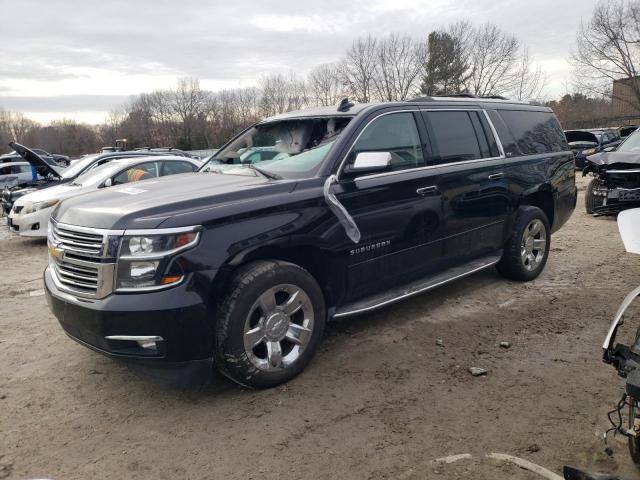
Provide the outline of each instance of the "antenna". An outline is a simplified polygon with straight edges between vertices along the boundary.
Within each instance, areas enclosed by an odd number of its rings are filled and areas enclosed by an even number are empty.
[[[338,106],[337,110],[340,112],[346,112],[351,109],[350,108],[354,106],[354,103],[349,101],[348,97],[344,97],[341,101]]]

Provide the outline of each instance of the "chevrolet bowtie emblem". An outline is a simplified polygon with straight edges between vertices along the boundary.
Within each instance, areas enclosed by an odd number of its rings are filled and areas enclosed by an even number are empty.
[[[54,245],[50,245],[49,247],[49,251],[52,257],[59,259],[61,259],[64,255],[64,250],[59,248],[58,247]]]

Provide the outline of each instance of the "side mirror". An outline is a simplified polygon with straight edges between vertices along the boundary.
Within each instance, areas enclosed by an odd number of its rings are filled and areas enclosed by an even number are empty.
[[[103,187],[109,187],[113,185],[113,182],[111,178],[107,178],[109,179],[106,179],[103,185]]]
[[[360,152],[356,157],[353,164],[348,165],[345,169],[345,173],[352,174],[372,173],[386,171],[391,166],[392,156],[390,152]]]

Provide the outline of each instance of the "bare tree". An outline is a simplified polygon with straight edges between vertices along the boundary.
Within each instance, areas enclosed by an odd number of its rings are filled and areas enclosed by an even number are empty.
[[[471,64],[469,77],[466,83],[467,90],[479,96],[498,95],[512,90],[515,82],[514,69],[517,64],[520,47],[520,42],[516,37],[506,34],[493,24],[487,23],[476,29],[470,37],[468,47]]]
[[[524,47],[522,51],[518,65],[516,69],[513,73],[513,87],[507,94],[512,98],[519,100],[540,100],[548,83],[548,78],[540,65],[534,65],[528,48]]]
[[[581,22],[576,40],[576,50],[572,53],[570,60],[574,67],[577,87],[598,95],[609,95],[613,80],[628,79],[627,83],[633,95],[617,98],[640,110],[640,81],[637,70],[640,60],[640,2],[628,0],[607,0],[598,3],[591,19],[586,22]]]
[[[383,101],[394,101],[405,100],[417,91],[417,83],[421,68],[420,59],[422,55],[421,46],[408,36],[401,36],[397,34],[392,34],[377,41],[375,51],[376,67],[373,79],[376,99]]]
[[[175,113],[182,124],[183,134],[177,146],[182,148],[191,149],[193,144],[192,134],[195,127],[194,123],[199,116],[204,113],[205,109],[208,92],[201,90],[198,80],[193,78],[183,78],[178,81],[178,85],[176,90],[173,94],[173,108]]]
[[[335,105],[346,95],[342,84],[338,65],[330,63],[318,65],[310,72],[307,78],[307,83],[309,91],[310,101],[316,105],[325,106]]]
[[[340,65],[339,69],[342,82],[348,90],[350,96],[355,100],[359,102],[368,102],[372,100],[375,93],[375,77],[377,73],[377,68],[376,64],[377,60],[377,40],[371,36],[364,38],[360,38],[355,41],[347,52]]]

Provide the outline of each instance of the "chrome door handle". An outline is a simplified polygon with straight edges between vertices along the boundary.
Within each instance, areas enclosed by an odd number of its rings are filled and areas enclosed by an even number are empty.
[[[489,175],[488,178],[490,180],[495,180],[500,179],[504,177],[504,173],[502,172],[498,173],[497,173]]]
[[[438,187],[436,186],[429,186],[427,187],[418,188],[415,192],[419,195],[426,196],[426,195],[438,193]]]

